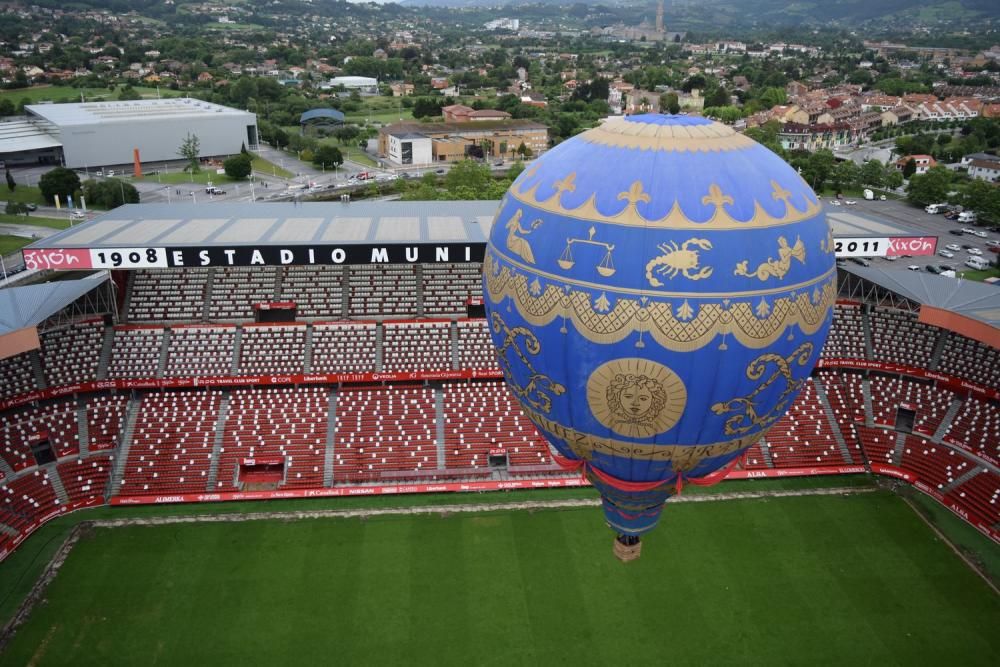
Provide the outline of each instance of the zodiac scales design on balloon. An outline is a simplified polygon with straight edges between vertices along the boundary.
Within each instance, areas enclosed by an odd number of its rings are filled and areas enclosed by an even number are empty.
[[[608,121],[563,143],[539,158],[510,186],[494,219],[484,262],[484,301],[504,377],[525,413],[554,448],[559,465],[581,471],[600,493],[606,522],[616,532],[615,552],[623,561],[639,557],[642,536],[658,524],[665,501],[687,484],[709,484],[720,479],[790,406],[815,365],[829,328],[837,288],[830,230],[816,195],[792,168],[768,150],[730,128],[706,119],[682,116],[642,115]]]

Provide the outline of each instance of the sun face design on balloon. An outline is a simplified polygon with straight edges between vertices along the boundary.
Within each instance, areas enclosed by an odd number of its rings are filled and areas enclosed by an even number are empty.
[[[587,384],[588,401],[592,412],[599,422],[619,434],[637,438],[648,438],[668,430],[681,418],[687,399],[686,388],[678,376],[666,366],[645,359],[629,358],[613,360],[599,367],[592,373]]]

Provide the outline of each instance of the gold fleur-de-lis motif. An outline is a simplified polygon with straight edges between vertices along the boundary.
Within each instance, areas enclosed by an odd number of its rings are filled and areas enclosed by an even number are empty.
[[[529,292],[534,296],[538,296],[541,292],[541,286],[540,282],[537,277],[529,284]]]
[[[755,310],[756,314],[762,319],[767,317],[771,309],[768,303],[767,303],[762,297]]]
[[[770,183],[772,187],[772,199],[776,201],[783,201],[787,207],[791,207],[789,200],[791,196],[791,192],[783,188],[780,184],[771,179]]]
[[[606,313],[610,308],[610,303],[606,295],[606,293],[602,292],[599,297],[595,300],[594,305],[595,310],[599,312]]]
[[[562,179],[556,181],[553,185],[556,191],[556,197],[561,196],[563,192],[575,192],[576,188],[575,185],[575,172],[571,172]]]
[[[709,194],[703,197],[701,201],[703,205],[712,205],[719,209],[721,209],[723,205],[727,204],[731,205],[734,204],[734,200],[731,196],[723,194],[720,187],[716,184],[713,183],[709,189]]]
[[[629,205],[634,208],[639,202],[648,203],[651,201],[650,196],[644,192],[641,181],[634,181],[627,192],[618,193],[617,200],[624,200],[628,201]]]
[[[685,321],[690,319],[693,315],[693,310],[686,298],[683,303],[677,308],[677,317],[681,320]]]

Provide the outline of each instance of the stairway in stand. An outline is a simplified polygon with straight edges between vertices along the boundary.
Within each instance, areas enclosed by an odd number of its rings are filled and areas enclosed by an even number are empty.
[[[230,401],[231,395],[229,390],[223,390],[223,395],[219,405],[219,411],[215,426],[213,449],[211,455],[211,459],[206,486],[206,491],[213,492],[217,490],[217,479],[219,471],[219,462],[224,439],[226,421],[230,407]]]

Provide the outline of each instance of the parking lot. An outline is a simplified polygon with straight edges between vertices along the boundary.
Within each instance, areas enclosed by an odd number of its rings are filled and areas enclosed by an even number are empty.
[[[938,255],[934,257],[916,257],[906,265],[918,265],[923,270],[927,264],[947,264],[955,266],[958,271],[968,268],[963,263],[972,256],[963,246],[968,246],[978,249],[985,260],[990,261],[997,255],[989,250],[987,242],[1000,240],[1000,234],[984,226],[948,220],[943,214],[931,214],[902,200],[872,201],[857,199],[854,205],[833,206],[829,198],[824,198],[824,205],[828,213],[835,216],[842,212],[870,220],[877,224],[886,224],[917,236],[938,236],[937,250],[943,250],[947,244],[955,244],[960,248],[951,259]],[[985,238],[966,233],[952,234],[952,230],[959,232],[963,229],[969,229],[985,233]],[[880,258],[872,261],[888,266],[894,262]],[[905,258],[895,263],[906,262]]]

